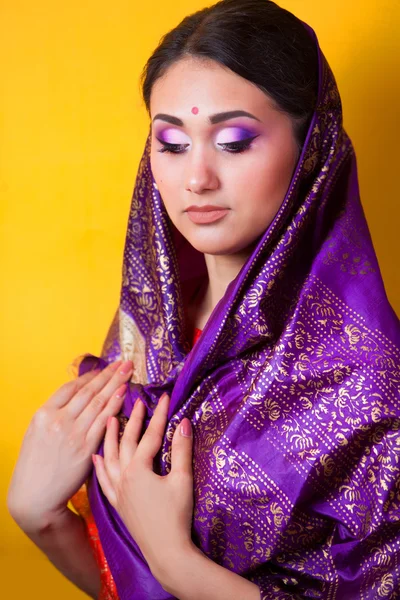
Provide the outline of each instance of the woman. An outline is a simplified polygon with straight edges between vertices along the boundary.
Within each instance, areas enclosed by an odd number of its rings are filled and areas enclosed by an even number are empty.
[[[89,355],[77,362],[79,378],[60,389],[45,405],[26,439],[10,488],[9,507],[16,520],[69,578],[95,598],[100,591],[98,565],[101,571],[100,597],[128,599],[320,598],[339,599],[396,598],[400,584],[399,369],[400,327],[386,295],[360,202],[354,149],[342,125],[341,103],[335,80],[311,27],[268,0],[225,0],[190,16],[165,36],[145,67],[142,92],[151,118],[151,128],[137,177],[126,237],[120,306],[100,357]],[[71,495],[75,507],[85,519],[97,562],[82,531],[82,520],[65,507]],[[88,473],[91,451],[96,470]],[[108,416],[107,433],[97,452]],[[41,423],[49,442],[44,446]],[[47,506],[37,507],[42,496]]]

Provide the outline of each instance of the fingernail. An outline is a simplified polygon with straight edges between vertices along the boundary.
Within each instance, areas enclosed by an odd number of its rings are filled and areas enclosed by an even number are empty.
[[[140,397],[138,397],[135,402],[134,405],[135,408],[137,404],[141,401]]]
[[[192,435],[192,431],[191,424],[189,419],[185,418],[181,423],[180,430],[182,436],[187,437],[191,437]]]
[[[95,454],[92,454],[92,460],[94,465],[96,465],[96,458]]]
[[[116,391],[115,395],[117,398],[121,398],[125,393],[128,385],[124,384],[123,385],[119,387]]]
[[[132,370],[133,366],[133,364],[131,360],[124,361],[120,369],[120,373],[125,375],[126,374],[127,374]]]
[[[109,366],[112,371],[116,371],[120,365],[121,365],[123,361],[121,359],[110,364]]]

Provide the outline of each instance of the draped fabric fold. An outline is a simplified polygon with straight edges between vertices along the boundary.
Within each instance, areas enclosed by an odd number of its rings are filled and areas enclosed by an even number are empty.
[[[184,310],[186,300],[207,274],[204,258],[182,236],[169,220],[151,171],[149,136],[139,167],[130,210],[124,254],[120,304],[100,356],[86,355],[79,363],[79,374],[120,358],[133,360],[135,369],[119,419],[122,431],[138,395],[147,407],[146,427],[164,390],[171,394],[167,429],[154,467],[159,474],[169,473],[172,435],[182,417],[190,418],[194,432],[194,510],[192,536],[197,546],[214,561],[259,585],[261,599],[316,598],[344,600],[393,599],[400,585],[400,325],[386,295],[360,199],[354,148],[343,126],[341,101],[334,76],[318,44],[314,30],[304,23],[315,43],[319,59],[319,89],[317,103],[303,148],[281,208],[214,310],[195,346],[190,350]],[[167,600],[171,597],[153,577],[134,539],[104,496],[93,474],[88,481],[89,500],[103,548],[120,600]]]

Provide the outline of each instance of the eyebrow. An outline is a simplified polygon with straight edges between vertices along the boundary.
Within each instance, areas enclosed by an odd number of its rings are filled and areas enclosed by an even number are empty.
[[[219,113],[209,116],[209,120],[211,124],[217,124],[224,121],[238,117],[247,117],[255,120],[260,121],[257,117],[250,113],[246,111],[242,110],[236,110],[232,111],[228,111]],[[159,120],[165,121],[171,124],[179,126],[183,126],[184,125],[183,121],[179,118],[174,116],[162,113],[159,113],[153,118],[153,122],[158,119]]]

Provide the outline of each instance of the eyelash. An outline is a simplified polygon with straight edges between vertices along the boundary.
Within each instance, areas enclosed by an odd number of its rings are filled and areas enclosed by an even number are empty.
[[[228,152],[238,154],[250,149],[251,143],[258,135],[252,137],[245,140],[227,143],[217,144]],[[165,152],[175,154],[179,154],[183,153],[188,144],[173,144],[165,142],[158,140],[163,146],[163,148],[157,151],[164,153]]]

